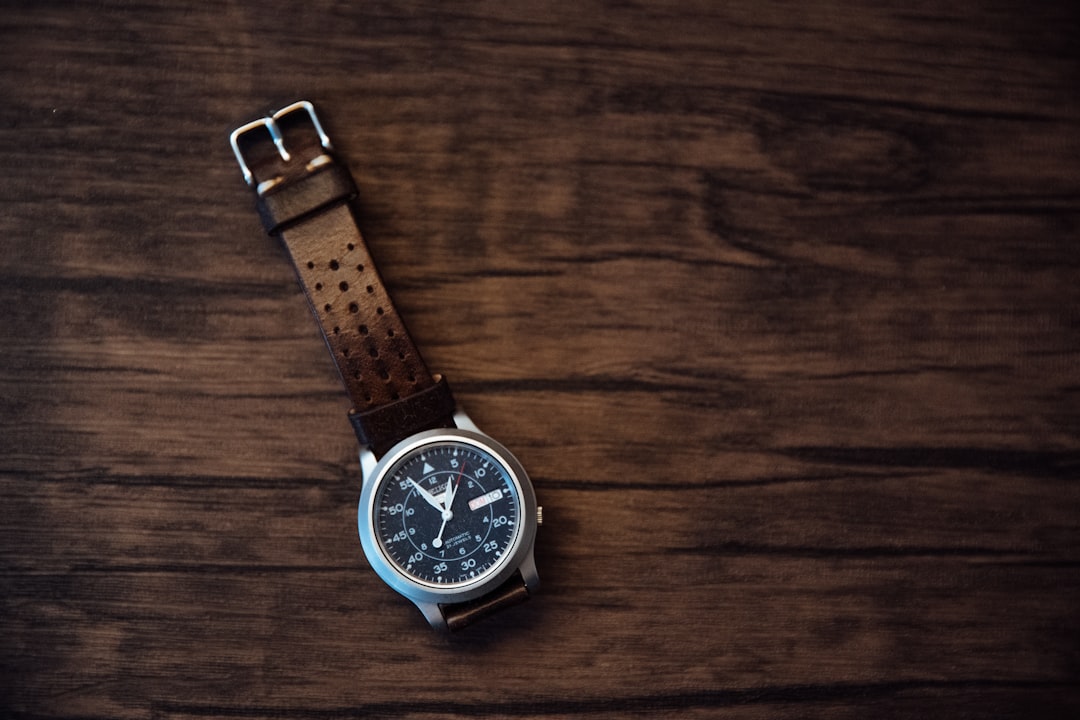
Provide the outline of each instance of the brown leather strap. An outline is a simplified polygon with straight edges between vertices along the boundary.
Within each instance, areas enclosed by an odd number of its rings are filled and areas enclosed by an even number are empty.
[[[468,626],[503,609],[523,602],[529,599],[530,595],[520,572],[515,572],[513,576],[494,591],[477,599],[457,604],[440,605],[449,630],[453,632]]]
[[[441,376],[435,375],[435,385],[390,403],[362,412],[350,411],[349,419],[361,444],[369,445],[377,456],[381,456],[399,439],[430,428],[449,426],[445,419],[453,416],[455,404],[445,379]]]
[[[356,197],[357,190],[349,171],[336,163],[328,163],[315,170],[303,178],[303,182],[282,183],[271,187],[259,197],[257,208],[267,232],[272,235],[277,234],[286,227],[332,205],[348,201]]]
[[[453,426],[454,401],[445,381],[432,376],[411,339],[384,286],[358,228],[353,203],[356,192],[350,173],[318,142],[315,133],[293,128],[286,138],[290,148],[288,161],[275,153],[264,153],[253,167],[259,192],[258,210],[268,232],[282,240],[354,407],[349,416],[361,442],[381,454],[397,441],[423,428]]]

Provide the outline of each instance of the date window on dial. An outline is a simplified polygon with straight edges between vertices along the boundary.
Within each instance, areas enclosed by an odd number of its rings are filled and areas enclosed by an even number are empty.
[[[475,511],[492,503],[502,498],[504,496],[501,488],[490,491],[490,492],[470,500],[468,504],[471,511]]]

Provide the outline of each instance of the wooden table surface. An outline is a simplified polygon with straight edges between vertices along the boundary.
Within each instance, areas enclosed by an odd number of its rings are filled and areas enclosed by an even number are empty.
[[[205,718],[666,717],[709,718],[1078,717],[1080,702],[1080,10],[1068,3],[968,2],[365,2],[113,3],[6,2],[0,22],[0,710],[3,718]],[[536,547],[543,588],[531,602],[450,638],[432,633],[414,608],[379,582],[360,553],[354,514],[361,481],[346,400],[281,248],[262,231],[226,139],[231,128],[299,98],[313,100],[362,191],[363,229],[391,292],[432,370],[443,373],[475,420],[514,451],[530,471],[546,517]]]

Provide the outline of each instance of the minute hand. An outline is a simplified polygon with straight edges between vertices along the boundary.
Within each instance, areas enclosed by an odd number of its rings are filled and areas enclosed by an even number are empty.
[[[408,477],[409,482],[413,485],[427,503],[440,512],[444,509],[441,503],[429,492],[415,481]]]

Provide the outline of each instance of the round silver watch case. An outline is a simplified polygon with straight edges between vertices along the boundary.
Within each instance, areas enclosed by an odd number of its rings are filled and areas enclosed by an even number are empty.
[[[403,440],[391,448],[378,462],[373,464],[374,456],[365,450],[361,454],[364,481],[358,508],[358,530],[362,546],[369,563],[382,580],[417,606],[434,627],[446,627],[439,605],[464,602],[478,598],[498,587],[519,569],[526,585],[531,591],[539,584],[533,554],[539,511],[533,488],[524,469],[509,450],[479,430],[460,410],[454,417],[459,427],[422,431]],[[488,453],[502,463],[520,498],[522,520],[512,542],[497,564],[472,582],[445,587],[421,581],[405,574],[387,557],[377,537],[373,520],[375,499],[391,468],[405,455],[424,445],[446,441],[461,442]]]

